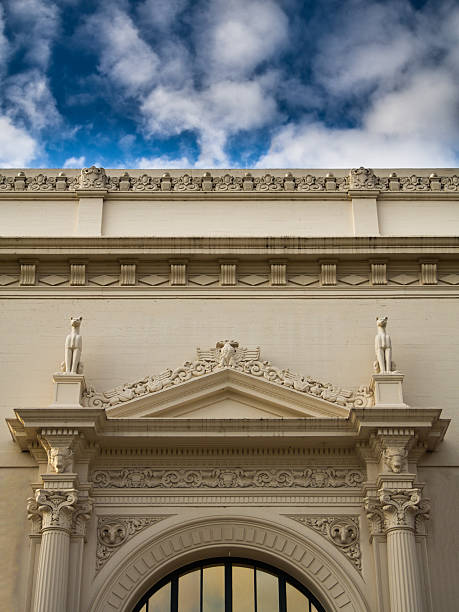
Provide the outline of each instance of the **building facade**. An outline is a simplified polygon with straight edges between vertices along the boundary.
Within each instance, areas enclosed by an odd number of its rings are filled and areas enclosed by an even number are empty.
[[[459,170],[400,170],[182,171],[105,170],[93,167],[80,170],[1,170],[0,178],[1,407],[6,422],[1,429],[2,554],[0,609],[33,612],[198,612],[315,612],[454,612],[459,601],[458,520],[459,447],[458,388],[459,344]]]

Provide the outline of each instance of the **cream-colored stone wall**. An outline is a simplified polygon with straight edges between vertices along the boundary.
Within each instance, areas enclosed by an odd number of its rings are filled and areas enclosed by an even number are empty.
[[[419,480],[426,483],[425,495],[433,500],[428,545],[433,604],[432,612],[454,610],[459,597],[455,507],[459,480],[459,422],[457,373],[459,369],[458,260],[459,198],[452,188],[446,194],[390,193],[387,182],[384,193],[300,194],[249,197],[206,194],[188,196],[109,193],[21,194],[20,188],[12,195],[1,192],[0,233],[6,237],[50,237],[50,242],[1,242],[0,261],[0,418],[11,418],[15,408],[49,406],[53,397],[52,373],[60,368],[70,315],[82,315],[83,354],[86,382],[101,392],[194,359],[196,347],[206,348],[225,338],[234,338],[247,347],[261,346],[261,357],[280,367],[346,388],[369,384],[372,371],[376,315],[388,315],[396,368],[405,374],[403,399],[413,407],[441,407],[443,418],[453,419],[439,450],[422,457]],[[0,609],[21,610],[27,575],[28,550],[26,500],[37,477],[34,458],[18,449],[5,424],[0,426],[0,498],[2,502],[2,548],[12,553],[2,557]],[[207,245],[189,242],[183,249],[178,241],[163,248],[161,244],[125,243],[66,243],[58,237],[75,236],[236,237],[342,237],[356,242],[318,242],[297,246],[292,242],[287,246],[288,272],[284,286],[278,288],[272,278],[270,250],[263,243],[249,244],[226,253],[224,243]],[[363,574],[372,611],[376,609],[374,585],[376,581],[367,529],[362,527]],[[237,286],[222,286],[220,257],[237,258]],[[173,286],[170,259],[172,249],[174,258],[187,258],[187,286]],[[136,265],[134,286],[123,286],[119,263],[130,250]],[[20,262],[23,256],[37,261],[35,284],[21,287]],[[70,263],[75,256],[88,262],[82,285],[70,285]],[[370,265],[374,259],[387,262],[387,284],[375,285]],[[336,284],[326,285],[321,261],[323,257],[336,258]],[[365,244],[352,237],[354,236],[401,236],[400,241]],[[417,173],[431,189],[437,189],[429,171],[398,170],[399,177]],[[164,276],[159,286],[138,280],[152,274]],[[198,512],[199,503],[189,513],[186,507],[175,508],[178,518]],[[88,551],[94,555],[96,526],[92,523]],[[259,285],[241,282],[245,275],[261,275]],[[278,259],[282,254],[282,240],[270,249]],[[455,171],[437,170],[437,174],[451,181]],[[209,286],[195,281],[204,274],[213,278]],[[422,235],[419,245],[402,237]],[[307,274],[313,280],[293,281],[289,279]],[[424,261],[435,262],[428,273],[422,267]],[[339,180],[346,176],[346,171],[332,171]],[[451,241],[437,244],[435,237],[449,237]],[[85,567],[85,580],[91,581],[91,568]],[[355,507],[366,525],[360,502]],[[69,179],[78,179],[79,173],[69,170]],[[256,508],[252,515],[263,514],[267,509]],[[280,515],[292,508],[278,506]],[[120,178],[122,171],[106,171]],[[165,503],[160,512],[172,511]],[[314,171],[314,175],[324,176],[326,171]],[[244,171],[230,171],[241,178]],[[380,171],[387,180],[390,172]]]

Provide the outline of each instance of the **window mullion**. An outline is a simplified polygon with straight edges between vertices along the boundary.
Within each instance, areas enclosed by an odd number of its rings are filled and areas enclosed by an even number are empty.
[[[177,575],[172,578],[171,583],[171,612],[178,612],[178,575]]]
[[[225,561],[225,582],[224,580],[225,588],[225,612],[232,612],[232,565],[230,561]]]
[[[286,581],[284,576],[280,574],[278,578],[279,582],[279,612],[287,612],[286,597]]]

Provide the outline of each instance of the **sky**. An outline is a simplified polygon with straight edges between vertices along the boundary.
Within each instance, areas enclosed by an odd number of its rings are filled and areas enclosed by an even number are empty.
[[[0,167],[82,167],[94,164],[110,168],[247,168],[452,167],[459,166],[459,2],[451,0],[0,0]]]

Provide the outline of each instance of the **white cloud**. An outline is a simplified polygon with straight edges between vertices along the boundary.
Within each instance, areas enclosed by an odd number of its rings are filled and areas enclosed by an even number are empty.
[[[27,122],[33,130],[39,131],[46,127],[51,126],[57,127],[61,121],[61,117],[57,109],[55,100],[51,92],[48,79],[38,68],[33,70],[22,72],[6,79],[4,87],[4,96],[9,108],[9,113],[16,118]]]
[[[201,58],[203,65],[203,69],[208,71],[211,81],[220,78],[232,78],[245,77],[253,71],[259,64],[272,58],[288,40],[288,20],[286,15],[276,3],[270,0],[215,0],[210,3],[206,26],[199,31],[199,43],[204,52]]]
[[[180,14],[185,8],[187,4],[187,0],[146,0],[138,6],[138,13],[142,23],[144,25],[152,26],[160,30],[165,31],[169,29]]]
[[[18,47],[22,47],[25,51],[25,60],[31,65],[46,71],[49,64],[53,44],[58,34],[60,22],[60,12],[56,2],[49,0],[8,0],[8,6],[9,16],[14,24],[16,32],[13,43]]]
[[[25,167],[36,157],[39,148],[37,141],[22,128],[16,127],[12,122],[10,118],[5,116],[0,116],[0,167],[6,168]]]
[[[228,135],[244,130],[260,128],[275,117],[277,108],[273,98],[266,94],[259,82],[253,80],[242,82],[223,81],[214,84],[202,92],[190,91],[175,91],[160,87],[155,88],[142,105],[141,110],[146,118],[148,127],[152,134],[178,134],[186,130],[197,130],[201,153],[198,162],[198,166],[228,165],[228,160],[224,150]]]
[[[85,155],[78,157],[71,157],[65,160],[64,164],[63,165],[64,168],[81,168],[85,166],[86,159]]]
[[[136,160],[136,167],[142,169],[179,169],[191,167],[193,164],[188,157],[184,156],[177,158],[173,158],[166,155],[149,158],[143,157]]]
[[[86,27],[88,35],[99,46],[100,54],[99,68],[102,73],[109,77],[113,83],[127,89],[130,96],[135,94],[138,90],[156,82],[160,64],[158,56],[141,37],[139,31],[128,14],[117,7],[113,7],[108,18],[105,10],[90,17]]]

